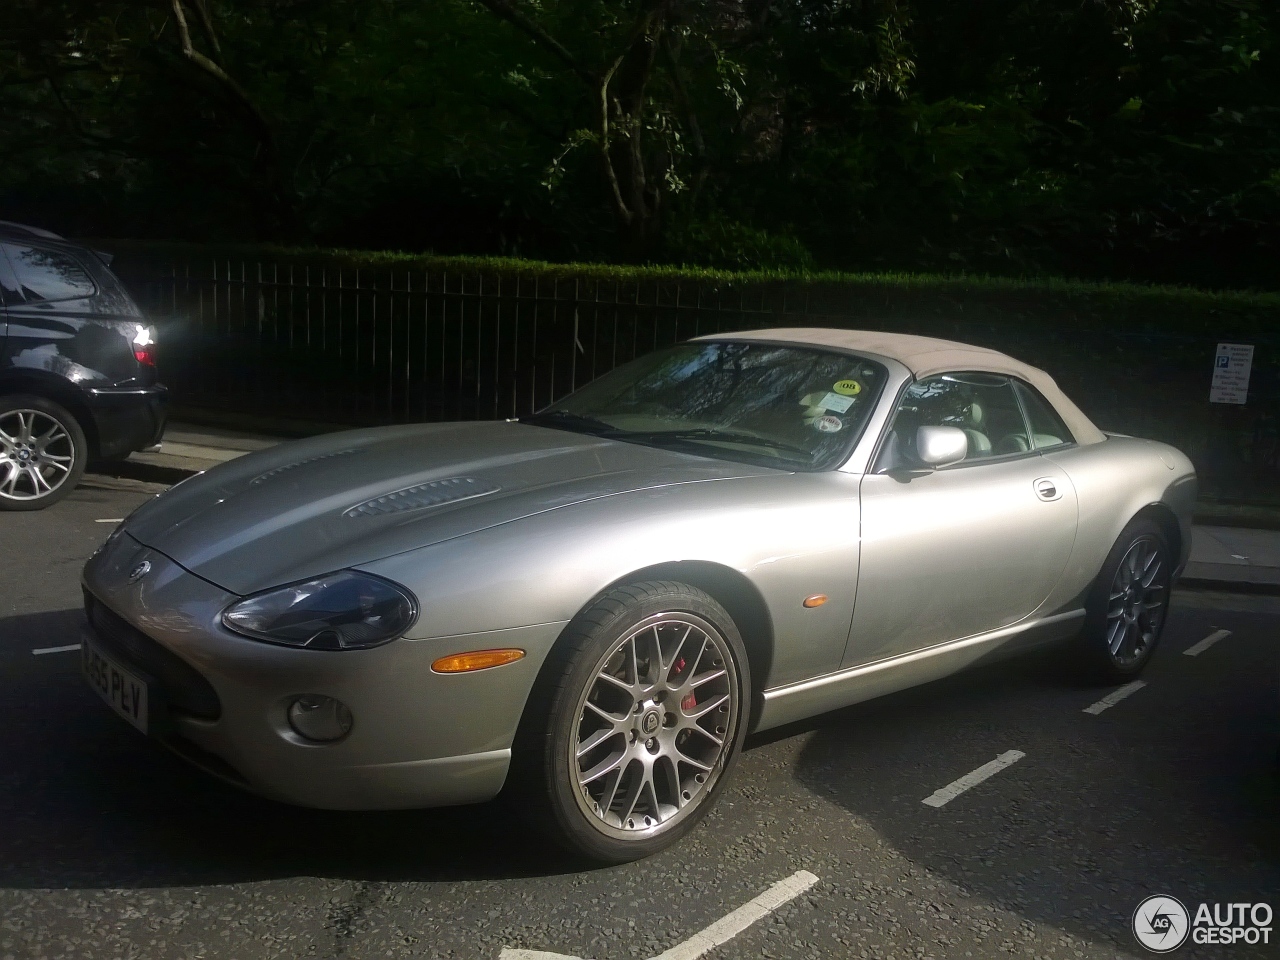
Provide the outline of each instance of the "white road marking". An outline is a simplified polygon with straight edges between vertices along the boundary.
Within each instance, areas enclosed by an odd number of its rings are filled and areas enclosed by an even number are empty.
[[[922,803],[934,807],[941,807],[963,793],[1025,757],[1025,753],[1017,750],[1010,750],[942,788],[923,800]]]
[[[819,878],[808,871],[800,870],[791,876],[774,884],[758,896],[700,932],[651,960],[695,960],[732,938],[760,919],[801,894],[817,883]],[[550,952],[505,948],[501,951],[499,960],[581,960],[576,957]]]
[[[1231,635],[1231,631],[1223,629],[1219,629],[1183,652],[1185,656],[1197,656],[1205,651],[1226,637]]]
[[[122,522],[123,518],[105,518],[103,519],[96,519],[95,522],[100,523],[118,523]]]
[[[818,882],[818,877],[802,869],[789,877],[776,883],[754,899],[690,938],[658,956],[653,960],[694,960],[735,936],[755,922],[801,894]]]
[[[32,655],[41,655],[52,654],[75,651],[81,649],[81,644],[78,643],[74,644],[44,648],[37,648],[32,650]]]
[[[1088,707],[1084,708],[1083,712],[1093,715],[1097,715],[1115,705],[1123,699],[1143,688],[1147,684],[1143,681],[1134,681],[1113,691],[1098,701]]]

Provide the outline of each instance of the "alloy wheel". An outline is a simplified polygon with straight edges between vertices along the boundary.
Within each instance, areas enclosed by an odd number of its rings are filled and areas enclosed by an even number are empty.
[[[14,409],[0,414],[0,497],[15,501],[32,501],[51,496],[67,481],[76,465],[75,443],[69,431],[58,419],[43,411],[32,409]]]
[[[1149,536],[1132,542],[1117,568],[1109,593],[1105,637],[1112,660],[1117,666],[1128,667],[1145,657],[1158,636],[1169,598],[1167,565],[1159,544]]]
[[[741,710],[737,667],[726,639],[708,622],[687,613],[660,613],[644,620],[613,645],[600,660],[578,703],[569,758],[578,806],[597,829],[614,838],[636,840],[673,827],[704,802],[725,767]]]

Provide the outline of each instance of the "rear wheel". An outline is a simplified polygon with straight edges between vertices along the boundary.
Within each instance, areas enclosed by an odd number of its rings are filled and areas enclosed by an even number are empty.
[[[88,446],[84,433],[76,419],[63,407],[42,397],[31,395],[0,396],[0,510],[18,511],[43,509],[63,498],[75,487],[86,467]]]
[[[518,800],[557,841],[593,859],[618,863],[647,856],[678,841],[707,813],[722,788],[745,737],[749,679],[746,655],[738,630],[725,610],[711,596],[682,583],[659,581],[626,585],[607,594],[571,624],[545,669],[529,704],[548,703],[539,716],[528,716],[517,745]]]
[[[1141,518],[1130,523],[1117,540],[1103,566],[1087,604],[1085,625],[1080,638],[1085,663],[1091,675],[1100,681],[1114,683],[1132,679],[1140,673],[1150,658],[1162,632],[1169,602],[1172,568],[1170,547],[1161,528],[1152,521]]]

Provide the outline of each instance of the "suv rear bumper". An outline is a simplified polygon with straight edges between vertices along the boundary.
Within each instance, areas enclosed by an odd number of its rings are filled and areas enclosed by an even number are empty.
[[[94,420],[98,441],[97,458],[107,460],[124,458],[134,451],[153,446],[163,437],[167,417],[168,389],[158,384],[148,387],[103,387],[86,389],[84,393]]]

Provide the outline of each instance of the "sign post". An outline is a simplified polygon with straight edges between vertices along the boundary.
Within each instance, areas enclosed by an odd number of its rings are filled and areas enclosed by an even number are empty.
[[[1254,351],[1254,345],[1221,343],[1217,347],[1209,399],[1210,403],[1218,403],[1244,405],[1247,401],[1248,389]]]

